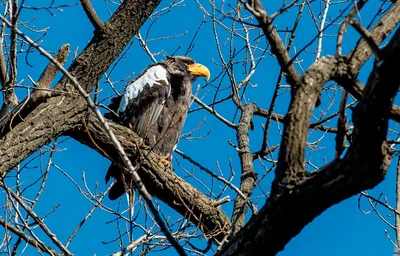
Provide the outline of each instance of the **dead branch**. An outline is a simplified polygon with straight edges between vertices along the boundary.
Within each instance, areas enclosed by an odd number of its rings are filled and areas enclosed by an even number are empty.
[[[100,19],[92,5],[90,1],[91,0],[80,0],[82,7],[86,14],[96,31],[102,31],[105,29],[105,25],[104,22]]]
[[[32,92],[31,97],[34,103],[36,103],[40,100],[42,100],[51,96],[51,92],[45,89],[50,89],[50,86],[59,69],[54,63],[50,62],[42,73],[37,83],[35,83],[35,90]],[[65,64],[70,49],[69,44],[64,44],[56,54],[54,57],[55,60],[62,65]]]

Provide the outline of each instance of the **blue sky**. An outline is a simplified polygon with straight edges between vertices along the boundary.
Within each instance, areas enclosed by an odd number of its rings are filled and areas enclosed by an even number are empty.
[[[384,229],[388,230],[390,236],[394,239],[394,232],[373,213],[365,198],[360,203],[370,214],[363,214],[358,208],[358,197],[355,196],[329,209],[304,228],[302,232],[289,243],[280,255],[390,255],[393,251],[393,247],[385,236]],[[191,141],[182,140],[177,148],[205,166],[218,173],[217,161],[225,177],[231,174],[230,163],[235,174],[241,172],[237,153],[227,142],[231,141],[236,145],[236,133],[203,110],[190,113],[183,132],[191,131],[206,117],[206,123],[191,136],[201,136],[211,131],[204,139]],[[60,203],[58,210],[47,218],[45,222],[61,241],[66,241],[76,226],[92,207],[76,188],[60,171],[53,167],[50,172],[45,190],[36,208],[38,214],[43,216]],[[56,52],[63,43],[70,43],[72,52],[68,59],[66,66],[71,63],[74,50],[81,51],[93,35],[93,29],[80,6],[64,8],[62,12],[57,10],[45,11],[24,10],[21,19],[25,21],[37,17],[32,23],[37,29],[49,28],[46,36],[43,40],[42,47],[51,52]],[[171,54],[178,48],[176,55],[183,55],[204,16],[195,1],[186,1],[184,5],[177,7],[154,23],[147,22],[141,31],[142,36],[146,36],[146,29],[152,26],[148,38],[156,38],[184,34],[180,37],[151,41],[148,45],[152,52],[164,52],[156,57],[159,61],[163,60],[164,53]],[[57,140],[59,152],[54,153],[53,162],[82,186],[84,174],[89,189],[94,193],[104,191],[107,187],[104,183],[104,176],[110,162],[100,156],[94,151],[70,139],[64,137]],[[77,255],[105,255],[115,252],[119,249],[118,242],[103,244],[118,237],[113,215],[97,209],[91,218],[86,222],[69,248]],[[279,68],[274,57],[266,54],[251,81],[254,87],[248,86],[246,90],[246,100],[265,108],[269,107]],[[198,62],[208,66],[212,75],[220,73],[220,67],[214,63],[220,62],[215,44],[214,35],[210,18],[205,17],[206,22],[202,27],[196,38],[194,48],[189,55]],[[139,46],[136,39],[110,75],[110,81],[120,81],[133,74],[132,78],[152,62]],[[37,80],[48,61],[44,58],[35,53],[27,56],[31,66],[26,65],[25,56],[21,55],[18,60],[19,66],[18,78],[25,85],[29,85],[28,75]],[[317,34],[311,17],[305,11],[295,40],[296,50],[300,49]],[[311,161],[317,165],[322,165],[325,156],[328,161],[334,156],[334,136],[328,134],[318,145],[320,149],[312,154]],[[376,197],[382,192],[394,206],[395,170],[393,164],[384,182],[368,193]],[[39,176],[40,166],[47,163],[48,153],[34,161],[21,173],[21,177],[27,184]],[[216,80],[213,84],[201,89],[198,95],[204,97],[204,102],[211,102],[213,97],[222,98],[230,93],[226,89],[217,94],[215,87],[221,80]],[[255,117],[255,131],[250,131],[251,149],[258,150],[261,145],[263,119]],[[274,22],[279,30],[292,26],[297,10],[280,15]],[[178,156],[174,157],[189,170],[206,185],[211,186],[211,178]],[[288,109],[289,93],[282,89],[275,111],[283,115]],[[362,25],[367,25],[379,6],[377,2],[367,4],[367,9],[361,13]],[[345,37],[343,53],[347,53],[360,37],[350,28]],[[283,125],[273,122],[268,142],[271,146],[280,142],[279,129],[283,129]],[[232,103],[227,102],[216,107],[218,112],[232,120],[235,110]],[[256,197],[269,190],[270,183],[273,178],[272,172],[256,188],[252,196]],[[335,53],[335,37],[325,37],[322,56]],[[174,162],[175,171],[205,193],[208,192],[195,179],[191,178]],[[110,17],[103,1],[92,1],[101,18],[105,20]],[[303,68],[307,68],[315,60],[315,53],[307,52],[301,55]],[[280,8],[281,1],[263,1],[267,11],[272,14]],[[106,98],[113,93],[103,79],[100,85],[102,92],[99,99]],[[163,214],[174,219],[180,218],[177,214],[166,206],[162,206]],[[220,27],[216,27],[221,45],[227,39],[228,33]],[[329,17],[335,17],[346,5],[337,5],[331,7]],[[363,69],[360,78],[364,83],[372,65],[370,61]],[[243,66],[235,66],[236,80],[243,78]],[[222,206],[229,217],[232,211],[233,201]],[[104,204],[116,211],[118,203],[105,199]],[[264,172],[262,165],[255,161],[255,168],[261,177]],[[263,206],[266,197],[254,198],[259,208]],[[236,38],[233,43],[236,49],[243,47],[243,41]],[[315,3],[310,6],[317,14],[323,5]],[[310,142],[320,138],[321,134],[314,132],[309,137]],[[337,26],[333,26],[325,32],[330,35],[337,33]],[[225,77],[221,82],[221,88],[227,88],[230,82]],[[321,109],[326,108],[330,103],[325,94]],[[24,3],[29,6],[37,5],[39,1],[28,0]],[[229,189],[223,194],[235,199],[235,194]],[[33,196],[37,185],[27,191],[27,196]],[[19,89],[17,92],[21,100],[25,94],[25,89]],[[258,47],[266,48],[265,40],[261,38]],[[117,89],[122,89],[126,81],[121,83],[114,83]],[[239,179],[237,174],[233,180],[234,185],[239,185]],[[59,4],[77,2],[64,0],[55,2]],[[215,183],[214,188],[217,193],[222,184]],[[164,1],[158,9],[168,6],[169,1]],[[195,84],[205,85],[206,81],[198,79]],[[230,52],[224,47],[223,56],[228,57]],[[11,177],[6,180],[10,186],[15,180]],[[39,38],[38,34],[26,32],[34,38]],[[146,221],[144,214],[140,214],[139,220]],[[232,20],[224,19],[223,24],[230,24]],[[309,48],[314,51],[317,44],[313,43]],[[109,3],[109,9],[115,10],[115,5]],[[335,126],[336,118],[327,124]],[[255,30],[251,33],[254,39],[258,32]],[[210,6],[204,1],[204,6],[210,11]],[[335,112],[337,108],[333,107],[328,114]],[[260,56],[262,51],[256,51],[255,55]],[[36,250],[30,250],[29,255],[34,254]],[[52,1],[43,1],[43,6]],[[388,213],[381,209],[386,218]],[[387,218],[393,223],[393,216]],[[193,103],[192,109],[199,107]],[[316,117],[321,115],[316,109]],[[121,201],[122,206],[125,207],[125,201]],[[314,170],[309,164],[308,170]],[[340,91],[336,99],[340,99]],[[295,54],[292,47],[291,55]],[[10,176],[16,173],[11,171]]]

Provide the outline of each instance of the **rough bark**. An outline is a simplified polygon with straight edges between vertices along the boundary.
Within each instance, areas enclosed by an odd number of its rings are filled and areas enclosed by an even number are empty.
[[[249,104],[245,106],[241,116],[237,130],[238,150],[241,166],[241,174],[240,191],[247,197],[245,198],[250,198],[255,186],[256,176],[253,165],[253,155],[250,151],[249,131],[251,128],[251,124],[253,115],[257,108],[255,104]],[[247,211],[247,203],[242,197],[238,195],[235,200],[233,209],[232,220],[232,234],[236,234],[240,230],[242,229],[245,223],[245,218]]]

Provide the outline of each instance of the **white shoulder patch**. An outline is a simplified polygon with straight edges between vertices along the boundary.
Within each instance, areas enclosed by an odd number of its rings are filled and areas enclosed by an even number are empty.
[[[155,84],[160,84],[160,80],[165,82],[165,85],[169,86],[168,75],[168,71],[161,65],[155,65],[150,68],[143,74],[135,80],[130,84],[126,86],[126,90],[121,100],[119,107],[119,112],[124,112],[130,100],[136,98],[143,89],[147,84],[151,87]]]

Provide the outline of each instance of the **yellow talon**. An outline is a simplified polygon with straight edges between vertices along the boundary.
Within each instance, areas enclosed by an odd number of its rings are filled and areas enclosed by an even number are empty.
[[[170,162],[169,161],[165,159],[161,159],[161,161],[165,166],[169,166]]]
[[[170,161],[168,159],[170,158],[171,154],[167,154],[167,155],[161,157],[160,160],[166,168],[168,166],[170,165]]]

